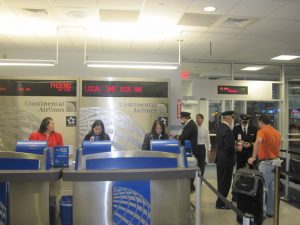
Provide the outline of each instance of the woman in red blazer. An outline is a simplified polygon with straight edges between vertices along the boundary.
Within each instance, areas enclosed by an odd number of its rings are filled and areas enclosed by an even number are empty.
[[[63,145],[63,141],[62,136],[60,133],[54,131],[54,123],[52,118],[50,117],[46,117],[41,122],[39,130],[36,132],[34,132],[30,135],[29,140],[36,140],[47,141],[49,147],[57,146],[61,146]]]

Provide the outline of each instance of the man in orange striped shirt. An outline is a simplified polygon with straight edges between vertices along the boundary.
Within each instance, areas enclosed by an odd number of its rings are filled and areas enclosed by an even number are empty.
[[[258,124],[260,129],[257,133],[257,137],[254,146],[253,153],[252,157],[248,159],[248,162],[251,166],[257,157],[259,161],[259,169],[262,173],[265,181],[264,185],[264,189],[266,194],[266,197],[264,207],[264,215],[267,217],[273,217],[274,211],[274,179],[275,175],[272,171],[274,170],[274,165],[272,165],[273,160],[279,157],[281,141],[281,135],[276,129],[272,127],[271,122],[269,115],[261,115],[258,119]]]

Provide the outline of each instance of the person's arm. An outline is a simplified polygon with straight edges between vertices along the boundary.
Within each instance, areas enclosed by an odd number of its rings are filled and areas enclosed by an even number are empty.
[[[205,142],[208,152],[209,151],[211,150],[211,145],[209,132],[206,128]]]
[[[207,150],[207,155],[209,160],[211,155],[211,153],[210,155],[211,151],[211,146],[209,133],[208,129],[206,129],[205,142]]]
[[[223,141],[223,147],[224,151],[231,154],[235,154],[235,142],[234,137],[232,132],[229,127],[228,129],[226,129],[224,136],[221,138],[223,138],[222,143]]]
[[[248,164],[252,165],[255,160],[256,160],[258,154],[258,150],[259,151],[262,140],[262,138],[261,137],[257,137],[255,142],[254,145],[253,152],[252,156],[248,159]]]
[[[89,133],[85,135],[84,140],[85,141],[90,141],[90,138],[92,135],[90,131]]]

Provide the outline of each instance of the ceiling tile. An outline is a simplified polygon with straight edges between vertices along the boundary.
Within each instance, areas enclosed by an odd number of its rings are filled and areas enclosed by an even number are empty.
[[[58,16],[59,21],[61,21],[61,23],[66,23],[67,20],[68,22],[73,21],[74,24],[84,24],[89,20],[99,21],[98,15],[98,11],[96,8],[92,8],[84,7],[86,8],[78,7],[56,7],[55,10]]]
[[[283,3],[277,2],[275,2],[271,0],[250,0],[252,1],[247,0],[243,0],[231,10],[227,14],[233,15],[244,16],[259,17],[263,17],[268,15],[273,11],[279,7],[283,5]]]
[[[127,10],[114,10],[104,9],[100,9],[99,12],[99,16],[101,21],[106,22],[137,22],[139,17],[139,11]]]
[[[187,26],[198,26],[207,27],[213,25],[217,20],[221,18],[221,16],[215,15],[198,14],[192,13],[185,13],[181,18],[178,23],[178,25]]]
[[[183,13],[179,12],[161,11],[157,11],[143,10],[141,15],[140,16],[140,21],[147,20],[152,20],[159,23],[163,23],[166,25],[168,25],[173,26],[177,24],[178,20],[182,17]]]
[[[185,11],[190,4],[193,0],[146,0],[145,3],[144,9],[146,10],[150,10],[167,11],[176,11],[180,12]]]
[[[50,0],[53,6],[66,7],[96,7],[97,5],[97,0],[71,0],[73,1],[67,0]]]
[[[161,42],[133,42],[132,45],[132,52],[139,53],[145,53],[149,52],[151,53],[155,53],[159,47],[160,43]]]
[[[119,41],[114,41],[107,39],[103,39],[103,51],[108,52],[131,52],[131,45],[132,45],[131,41],[123,41],[117,40]]]
[[[143,0],[122,0],[122,2],[120,5],[120,0],[98,0],[97,3],[97,7],[101,8],[99,9],[104,9],[121,10],[137,10],[135,11],[141,10],[142,6]]]
[[[289,2],[289,4],[286,3],[286,4],[279,8],[275,10],[269,16],[269,17],[274,18],[288,19],[292,19],[299,20],[300,5],[299,0],[296,4],[296,2]]]
[[[35,7],[33,8],[38,7],[45,7],[49,6],[49,1],[47,0],[26,0],[26,3],[25,0],[4,0],[2,1],[6,3],[6,4],[10,6],[11,5],[18,6]]]
[[[294,24],[294,22],[290,20],[276,19],[266,18],[258,21],[254,24],[249,27],[249,30],[253,30],[268,31],[280,31]]]
[[[292,25],[284,27],[284,28],[281,29],[284,31],[291,32],[300,33],[300,21],[295,21]]]
[[[189,6],[187,10],[187,12],[192,13],[214,14],[219,15],[223,15],[228,14],[226,13],[240,2],[240,0],[225,0],[227,1],[221,0],[211,0],[209,1],[193,1]],[[217,8],[218,9],[214,12],[210,12],[210,13],[204,11],[203,8],[209,6],[213,6]]]
[[[183,31],[181,35],[181,40],[183,40],[181,44],[183,46],[185,46],[191,44],[196,43],[200,40],[202,35],[204,34],[207,29],[203,29],[202,33],[201,31],[197,32],[199,31]]]

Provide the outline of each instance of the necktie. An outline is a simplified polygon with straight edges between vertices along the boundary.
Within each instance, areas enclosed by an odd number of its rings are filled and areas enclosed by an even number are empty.
[[[243,127],[243,131],[246,136],[246,127]]]

